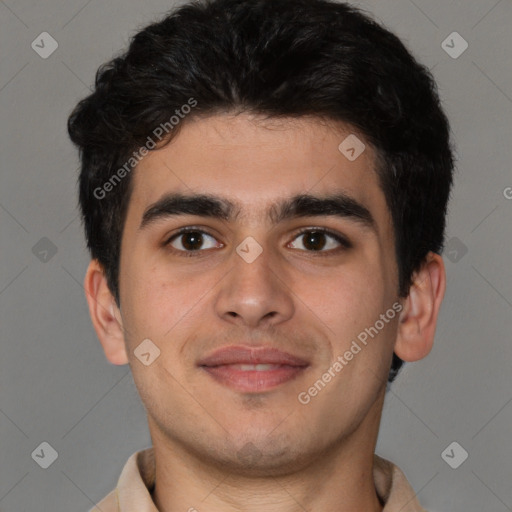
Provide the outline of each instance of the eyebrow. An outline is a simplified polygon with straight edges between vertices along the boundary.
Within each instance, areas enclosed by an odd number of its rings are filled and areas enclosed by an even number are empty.
[[[354,198],[342,192],[325,196],[316,196],[308,194],[299,194],[290,198],[282,199],[269,207],[266,213],[267,218],[271,223],[275,224],[296,218],[305,217],[335,216],[352,221],[377,233],[376,223],[370,211]],[[223,197],[207,194],[199,194],[187,195],[179,193],[168,193],[152,204],[144,212],[139,230],[144,229],[158,220],[181,215],[190,215],[220,219],[226,221],[235,221],[242,211],[241,203],[236,203]]]

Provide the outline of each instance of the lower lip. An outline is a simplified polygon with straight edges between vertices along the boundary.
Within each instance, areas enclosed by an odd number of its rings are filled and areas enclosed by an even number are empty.
[[[219,365],[221,366],[211,367],[203,366],[202,368],[210,374],[217,381],[235,390],[246,392],[260,392],[269,390],[295,378],[305,370],[307,366],[300,367],[284,365],[274,369],[264,370],[241,370],[236,368],[231,365]]]

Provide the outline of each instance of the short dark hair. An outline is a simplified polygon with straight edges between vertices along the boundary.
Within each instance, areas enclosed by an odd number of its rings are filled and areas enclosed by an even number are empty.
[[[376,172],[393,220],[399,278],[398,295],[404,298],[408,295],[414,272],[419,269],[429,251],[440,254],[444,246],[445,219],[453,176],[454,161],[448,121],[442,109],[436,84],[429,70],[414,59],[400,39],[355,6],[327,0],[201,0],[182,5],[134,35],[127,51],[97,69],[94,92],[79,102],[68,119],[68,133],[80,152],[79,201],[89,251],[104,269],[109,287],[119,306],[119,268],[122,232],[133,185],[130,172],[126,165],[137,149],[146,145],[158,126],[166,127],[166,142],[175,137],[189,118],[229,112],[249,112],[275,117],[311,116],[346,123],[370,143],[376,153]],[[174,126],[169,118],[187,104],[195,106],[185,118]],[[394,380],[403,362],[394,353],[388,382]],[[98,198],[98,189],[104,195],[108,181],[109,199]]]

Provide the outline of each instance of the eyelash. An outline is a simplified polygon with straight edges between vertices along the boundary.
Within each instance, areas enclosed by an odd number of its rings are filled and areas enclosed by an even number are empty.
[[[311,253],[321,257],[332,255],[333,253],[337,254],[341,250],[346,250],[352,248],[352,244],[346,239],[340,235],[330,230],[323,228],[307,227],[309,228],[303,228],[295,234],[293,240],[306,233],[322,233],[331,237],[342,246],[340,247],[326,251],[300,251]],[[190,227],[184,228],[175,233],[163,243],[163,247],[168,247],[172,241],[184,234],[191,232],[205,234],[215,239],[215,236],[202,229],[192,226]],[[171,251],[185,257],[202,257],[201,253],[206,251],[200,249],[196,251],[185,251],[172,248]]]

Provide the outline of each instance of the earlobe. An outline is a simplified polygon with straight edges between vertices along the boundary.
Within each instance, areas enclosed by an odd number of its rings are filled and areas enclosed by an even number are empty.
[[[108,361],[116,365],[123,365],[128,363],[124,334],[121,316],[116,304],[113,295],[108,287],[105,274],[101,265],[97,260],[93,259],[89,265],[84,280],[84,287],[85,291],[92,323],[103,348]]]
[[[446,284],[446,279],[444,263],[442,257],[436,253],[430,252],[421,268],[415,275],[399,321],[397,337],[394,350],[397,356],[406,361],[416,361],[428,356],[433,346],[438,315],[444,295]]]

